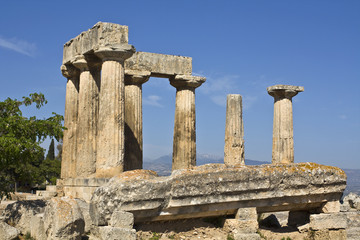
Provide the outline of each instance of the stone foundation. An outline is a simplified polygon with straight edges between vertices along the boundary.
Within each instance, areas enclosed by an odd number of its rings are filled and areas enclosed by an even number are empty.
[[[134,214],[135,222],[168,220],[214,216],[221,216],[235,214],[239,208],[256,208],[258,213],[280,211],[299,211],[303,210],[320,212],[324,203],[339,200],[346,186],[346,176],[341,169],[312,163],[300,163],[298,164],[289,164],[227,167],[223,164],[211,164],[195,167],[191,169],[174,171],[170,177],[158,177],[155,172],[147,170],[136,170],[122,173],[95,191],[91,203],[90,211],[95,220],[96,224],[105,224],[111,218],[107,214],[118,210],[127,211]]]
[[[109,179],[101,178],[69,178],[62,181],[61,185],[63,193],[66,197],[71,197],[85,200],[86,202],[90,202],[90,200],[94,191],[99,187],[105,184],[109,181]]]

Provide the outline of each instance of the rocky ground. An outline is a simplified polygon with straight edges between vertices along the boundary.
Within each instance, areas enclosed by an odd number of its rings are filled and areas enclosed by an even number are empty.
[[[216,222],[222,219],[210,218],[208,219],[194,219],[174,221],[170,221],[158,223],[151,223],[138,225],[134,225],[137,230],[137,238],[145,240],[146,239],[159,239],[163,240],[168,239],[174,239],[178,240],[185,239],[193,240],[198,239],[227,239],[227,237],[231,235],[227,232],[221,227],[220,222],[216,223]]]

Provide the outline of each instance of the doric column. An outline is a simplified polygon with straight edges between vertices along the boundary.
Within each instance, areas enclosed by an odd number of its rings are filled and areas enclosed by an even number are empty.
[[[76,167],[76,177],[86,178],[91,177],[95,174],[96,152],[96,137],[98,113],[98,104],[100,71],[100,67],[99,63],[90,58],[86,58],[83,56],[79,56],[71,63],[80,70],[79,96],[78,109],[77,134],[77,144]]]
[[[142,104],[142,84],[148,81],[150,76],[151,72],[146,71],[142,71],[127,70],[125,73],[125,155],[124,159],[125,161],[124,165],[125,171],[130,170],[138,169],[142,169],[143,163],[143,139]]]
[[[226,120],[225,135],[224,160],[225,165],[236,165],[238,164],[245,165],[244,152],[244,132],[242,114],[242,99],[241,95],[237,94],[228,94],[227,97]]]
[[[124,78],[124,60],[132,56],[136,49],[132,45],[125,44],[121,45],[102,47],[96,50],[95,54],[103,60],[102,66],[99,111],[97,152],[96,171],[96,177],[101,178],[110,178],[124,171],[124,99],[125,95]]]
[[[79,77],[80,73],[78,69],[77,69],[71,65],[61,65],[61,71],[63,76],[67,78],[65,105],[64,124],[65,128],[63,138],[63,147],[61,173],[61,178],[63,179],[76,177],[76,147],[77,137],[76,133],[77,125],[78,109],[79,87]]]
[[[299,86],[281,85],[277,85],[266,88],[269,94],[274,97],[274,109],[273,132],[272,162],[273,164],[280,163],[294,163],[294,152],[293,129],[292,98],[300,92],[304,91],[304,88]]]
[[[170,79],[170,84],[176,88],[176,97],[174,129],[173,152],[173,157],[172,170],[181,169],[187,169],[196,165],[196,136],[195,103],[195,88],[199,87],[207,79],[203,77],[183,75],[177,75]]]

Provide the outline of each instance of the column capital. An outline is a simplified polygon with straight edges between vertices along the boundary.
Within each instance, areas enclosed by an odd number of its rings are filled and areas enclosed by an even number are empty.
[[[72,65],[71,64],[67,64],[65,65],[61,65],[61,66],[60,70],[61,68],[62,75],[68,79],[76,77],[79,77],[80,73],[78,69]]]
[[[302,92],[304,91],[304,87],[300,86],[284,85],[275,85],[267,88],[268,94],[274,97],[275,98],[290,98],[290,99],[295,96],[300,92]]]
[[[148,81],[151,74],[151,72],[149,71],[145,71],[129,70],[125,69],[125,85],[140,85]]]
[[[85,71],[89,70],[88,62],[86,61],[85,56],[81,55],[78,55],[74,57],[75,58],[71,60],[72,65],[81,71]]]
[[[133,45],[127,44],[114,44],[112,45],[102,46],[96,49],[95,48],[94,54],[100,58],[104,61],[114,60],[117,61],[122,62],[128,58],[130,58],[136,51],[135,47]]]
[[[86,55],[78,55],[71,61],[72,65],[81,71],[89,71],[90,69],[94,69],[102,67],[101,66],[102,61],[96,56],[92,54]]]
[[[194,88],[194,89],[202,85],[206,80],[206,77],[187,75],[175,75],[169,79],[171,85],[178,89],[179,88]]]

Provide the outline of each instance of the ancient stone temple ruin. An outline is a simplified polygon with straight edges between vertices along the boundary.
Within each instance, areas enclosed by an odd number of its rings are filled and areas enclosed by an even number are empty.
[[[176,92],[173,161],[173,170],[190,168],[196,165],[195,102],[195,89],[205,82],[205,77],[192,76],[192,59],[187,57],[141,52],[136,52],[135,48],[128,43],[128,27],[116,24],[100,22],[88,31],[84,32],[64,45],[64,51],[63,64],[61,68],[63,75],[68,79],[67,84],[65,111],[65,128],[63,143],[64,149],[61,176],[63,180],[58,185],[62,186],[65,194],[89,200],[94,189],[122,172],[137,169],[142,169],[142,84],[146,83],[151,76],[168,78],[171,85],[176,88]]]
[[[44,216],[39,209],[29,222],[40,224],[28,229],[40,239],[80,239],[85,232],[94,240],[125,239],[136,239],[135,224],[220,216],[226,216],[224,227],[234,234],[234,239],[261,239],[257,233],[259,214],[271,212],[289,211],[288,224],[310,231],[326,231],[327,236],[343,237],[348,217],[340,212],[340,199],[346,186],[346,175],[340,168],[310,163],[294,163],[294,153],[292,97],[305,89],[299,86],[277,85],[267,88],[268,93],[274,97],[274,114],[272,163],[258,166],[245,166],[244,124],[242,118],[242,97],[238,94],[228,94],[225,130],[224,164],[208,164],[196,167],[195,89],[205,83],[205,77],[192,76],[192,58],[144,52],[138,52],[128,42],[128,27],[116,24],[99,22],[95,26],[72,39],[64,45],[63,59],[61,70],[66,79],[65,124],[61,176],[57,184],[57,198],[51,198],[46,204]],[[142,87],[152,77],[168,78],[170,83],[176,90],[172,172],[170,176],[160,177],[153,171],[143,169],[142,107]]]

